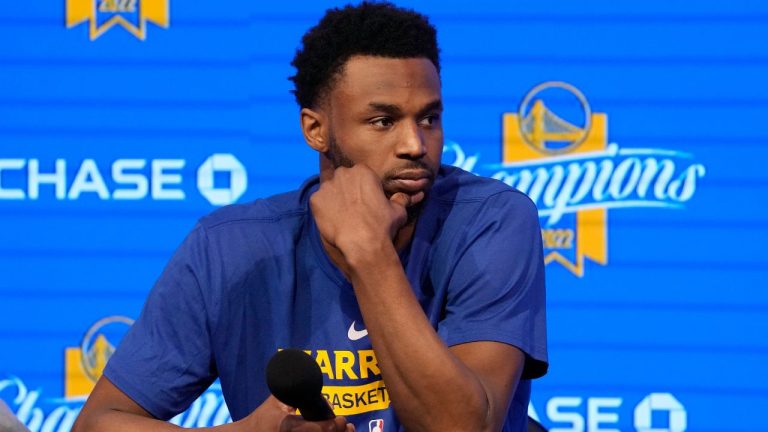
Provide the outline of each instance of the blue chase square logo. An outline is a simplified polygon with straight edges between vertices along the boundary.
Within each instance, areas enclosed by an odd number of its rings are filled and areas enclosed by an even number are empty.
[[[140,40],[144,40],[146,36],[147,21],[164,28],[169,28],[169,0],[66,0],[66,25],[69,29],[88,21],[90,40],[94,40],[116,25],[120,26]]]

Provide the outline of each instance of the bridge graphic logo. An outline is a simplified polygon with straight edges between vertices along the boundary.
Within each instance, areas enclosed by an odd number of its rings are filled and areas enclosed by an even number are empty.
[[[524,142],[537,151],[550,154],[559,154],[571,151],[585,141],[591,128],[591,109],[585,97],[576,87],[564,82],[556,81],[539,84],[533,88],[524,98],[518,111],[519,129]],[[549,106],[554,106],[561,113],[566,112],[573,120],[569,121],[557,115]],[[580,123],[575,125],[572,121]]]

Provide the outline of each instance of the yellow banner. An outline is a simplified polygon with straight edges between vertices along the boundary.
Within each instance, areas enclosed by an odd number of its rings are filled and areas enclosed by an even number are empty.
[[[542,228],[542,235],[546,254],[544,258],[546,264],[557,262],[579,277],[583,277],[586,258],[603,265],[607,264],[608,259],[607,242],[607,210],[603,208],[576,211],[576,222],[574,227],[555,226]],[[506,112],[503,116],[503,128],[502,163],[537,161],[545,162],[554,154],[543,149],[542,138],[547,135],[542,124],[537,129],[535,121],[532,127],[531,137],[527,137],[523,132],[520,115]],[[607,116],[603,113],[590,113],[590,127],[586,130],[581,130],[580,134],[570,133],[549,134],[564,136],[557,138],[574,142],[572,146],[559,152],[563,154],[575,155],[605,150],[607,143]],[[547,108],[538,100],[534,105],[532,118],[543,124]],[[575,260],[568,259],[561,251],[574,251]]]
[[[322,392],[331,405],[335,414],[344,416],[386,409],[390,406],[390,400],[387,390],[383,381],[379,380],[365,385],[355,386],[324,386]]]
[[[89,22],[89,34],[90,40],[94,40],[116,25],[120,25],[136,37],[142,40],[146,38],[146,21],[150,22],[167,29],[170,25],[169,8],[169,0],[66,0],[66,25],[68,29],[87,21]],[[118,13],[139,14],[138,26],[130,22]],[[115,14],[101,25],[97,24],[97,13]]]

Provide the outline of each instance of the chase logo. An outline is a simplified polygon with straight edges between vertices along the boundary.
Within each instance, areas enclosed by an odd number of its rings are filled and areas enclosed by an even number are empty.
[[[234,202],[241,197],[246,190],[247,186],[247,174],[243,165],[232,154],[214,154],[207,159],[200,167],[197,174],[197,184],[200,192],[212,205],[226,205]],[[219,177],[228,176],[229,180],[229,187],[215,187],[217,173]]]
[[[107,362],[114,352],[119,342],[133,323],[132,319],[122,316],[111,316],[99,320],[91,326],[85,334],[79,346],[66,348],[65,355],[65,397],[74,398],[88,395],[102,374]]]
[[[114,159],[107,167],[105,162],[90,158],[76,161],[58,158],[53,161],[34,158],[26,159],[17,158],[7,159],[0,158],[0,200],[36,200],[54,198],[59,201],[94,200],[142,200],[177,201],[186,200],[193,183],[190,178],[193,171],[185,169],[188,163],[186,159]],[[210,203],[217,206],[235,203],[245,193],[248,183],[247,170],[234,155],[227,153],[217,153],[208,157],[197,169],[196,183],[199,194]]]
[[[669,393],[652,393],[640,402],[635,409],[635,427],[638,432],[655,432],[659,431],[678,432],[684,432],[687,427],[687,412],[683,406],[674,396]],[[665,424],[667,428],[661,428],[656,425],[652,424],[654,419],[654,413],[658,414],[662,417],[660,423]]]
[[[89,39],[94,40],[116,25],[122,26],[126,30],[139,39],[144,40],[146,36],[146,23],[150,22],[164,28],[169,28],[169,0],[66,0],[66,25],[68,29],[87,21],[89,25]]]
[[[688,427],[686,407],[670,393],[650,393],[633,407],[634,399],[630,398],[600,396],[594,397],[568,396],[558,396],[550,398],[538,412],[532,402],[528,408],[528,415],[535,420],[556,423],[559,427],[549,429],[553,431],[619,431],[630,430],[638,432],[685,432]],[[634,428],[618,427],[621,423],[632,424]]]

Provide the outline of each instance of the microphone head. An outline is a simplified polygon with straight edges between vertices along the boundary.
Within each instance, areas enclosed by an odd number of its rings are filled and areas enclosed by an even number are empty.
[[[322,392],[323,382],[322,371],[314,359],[303,351],[296,349],[285,349],[276,353],[270,360],[266,369],[266,379],[269,390],[278,400],[292,407],[301,409],[314,403],[314,399]]]

